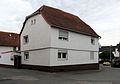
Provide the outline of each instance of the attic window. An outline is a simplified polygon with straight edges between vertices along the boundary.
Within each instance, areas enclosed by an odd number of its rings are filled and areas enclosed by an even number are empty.
[[[95,39],[93,38],[91,38],[91,44],[95,45]]]
[[[68,31],[63,30],[59,30],[59,39],[64,40],[68,40]]]
[[[34,20],[31,20],[31,25],[37,24],[36,23],[36,19],[32,19]]]

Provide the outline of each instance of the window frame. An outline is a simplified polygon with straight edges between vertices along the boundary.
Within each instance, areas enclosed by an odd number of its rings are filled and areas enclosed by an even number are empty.
[[[57,59],[60,61],[68,60],[68,51],[66,50],[58,50]],[[65,59],[63,55],[65,54]],[[60,56],[59,57],[59,55],[60,55]]]
[[[91,37],[91,44],[94,45],[95,45],[95,38]]]
[[[24,60],[29,60],[29,52],[24,52]]]
[[[28,35],[24,35],[26,36],[23,36],[23,44],[25,44],[29,43],[29,39]]]
[[[36,19],[32,19],[31,21],[31,25],[37,24],[36,23]]]
[[[69,37],[69,32],[65,30],[62,30],[61,29],[59,30],[59,37],[58,38],[60,40],[68,41],[68,37]],[[66,36],[64,36],[66,34]],[[64,35],[63,34],[64,34]]]

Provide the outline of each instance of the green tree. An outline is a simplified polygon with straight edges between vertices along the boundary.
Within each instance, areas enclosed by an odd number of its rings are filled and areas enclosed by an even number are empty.
[[[105,61],[107,60],[108,61],[109,60],[110,62],[110,52],[109,51],[105,51],[99,54],[99,58]],[[111,59],[115,58],[114,57],[114,55],[111,51]]]

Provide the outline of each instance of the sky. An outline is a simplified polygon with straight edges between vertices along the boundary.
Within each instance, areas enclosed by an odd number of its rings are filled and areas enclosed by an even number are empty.
[[[25,17],[29,15],[35,11],[43,5],[46,5],[60,9],[67,12],[71,13],[80,17],[80,19],[81,19],[93,28],[97,33],[97,34],[101,36],[101,38],[99,41],[102,46],[108,46],[113,45],[113,46],[119,43],[120,41],[120,0],[1,0],[0,5],[0,31],[12,32],[19,33],[20,33],[23,23],[25,19]]]

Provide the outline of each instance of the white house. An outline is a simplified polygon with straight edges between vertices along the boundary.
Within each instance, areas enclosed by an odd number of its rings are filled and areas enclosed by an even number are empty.
[[[95,69],[99,69],[98,58],[99,45],[98,41],[100,36],[96,34],[96,32],[88,25],[79,18],[79,17],[69,13],[63,11],[58,9],[43,5],[43,6],[36,11],[30,15],[26,17],[25,21],[24,21],[22,29],[20,33],[21,45],[22,64],[22,68],[34,69],[38,69],[40,70],[53,72],[56,71],[63,71],[76,70]]]
[[[8,32],[4,32],[0,31],[0,66],[11,67],[15,66],[14,65],[14,55],[17,55],[16,50],[18,50],[19,44],[19,35],[15,33]]]

